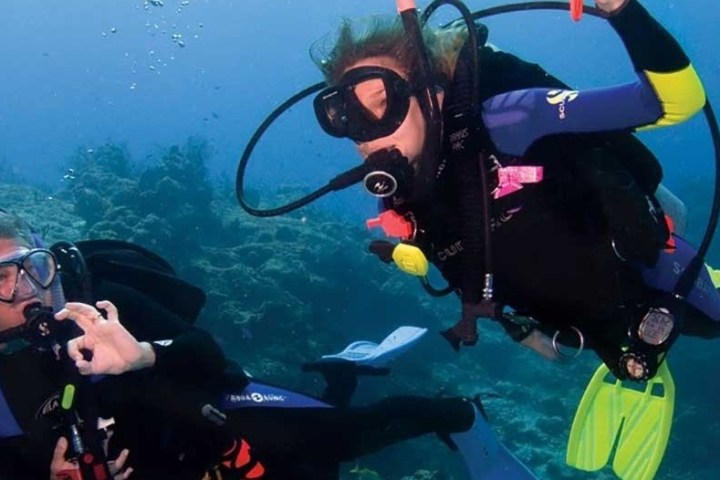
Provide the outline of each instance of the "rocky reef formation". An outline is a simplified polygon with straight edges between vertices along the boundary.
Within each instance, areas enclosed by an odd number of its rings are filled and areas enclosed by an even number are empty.
[[[205,166],[210,150],[203,140],[190,139],[183,145],[168,148],[155,158],[136,163],[122,146],[111,144],[79,149],[69,161],[60,190],[51,193],[20,184],[4,184],[0,190],[0,204],[30,220],[48,242],[94,238],[114,238],[135,241],[168,259],[183,277],[208,291],[208,303],[198,323],[213,332],[229,356],[262,379],[317,394],[323,386],[319,376],[299,373],[299,364],[339,350],[352,341],[361,339],[378,341],[399,325],[417,325],[431,329],[426,338],[397,364],[388,378],[363,379],[356,400],[361,404],[390,394],[455,395],[484,395],[487,410],[502,440],[545,479],[612,478],[608,473],[584,475],[564,465],[564,451],[574,410],[587,380],[598,362],[590,353],[569,364],[549,364],[508,340],[497,325],[482,322],[480,345],[456,355],[436,332],[454,323],[459,312],[454,297],[436,301],[426,296],[416,281],[381,263],[364,248],[372,236],[356,226],[341,223],[311,206],[296,214],[268,219],[251,218],[237,206],[231,187],[210,180]],[[428,437],[384,451],[345,468],[344,479],[423,479],[446,480],[466,478],[459,457],[434,438]],[[681,459],[663,466],[664,471],[678,473],[685,468]]]

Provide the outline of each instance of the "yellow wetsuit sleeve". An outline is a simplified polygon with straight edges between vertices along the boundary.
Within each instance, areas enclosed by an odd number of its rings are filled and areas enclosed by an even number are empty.
[[[637,0],[630,0],[620,11],[609,18],[609,22],[618,33],[628,52],[636,70],[644,76],[654,91],[662,108],[662,113],[656,121],[641,127],[648,128],[678,124],[686,120],[702,109],[706,101],[703,85],[685,53],[677,42],[640,4]]]

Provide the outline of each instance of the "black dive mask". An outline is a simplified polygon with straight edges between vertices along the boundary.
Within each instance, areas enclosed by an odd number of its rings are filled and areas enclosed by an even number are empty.
[[[0,301],[6,303],[14,303],[18,298],[25,299],[38,293],[37,287],[45,290],[49,288],[55,278],[57,271],[57,262],[52,252],[45,249],[33,249],[16,258],[0,261]]]
[[[410,97],[414,95],[414,90],[410,83],[393,70],[376,66],[364,66],[351,69],[344,74],[339,84],[325,89],[316,96],[313,103],[316,116],[321,127],[329,135],[340,138],[347,137],[359,143],[370,141],[390,135],[398,129],[407,115],[410,103]]]

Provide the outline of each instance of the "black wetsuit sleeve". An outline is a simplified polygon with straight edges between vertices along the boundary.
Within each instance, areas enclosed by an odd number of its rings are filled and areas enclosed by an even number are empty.
[[[637,72],[648,71],[662,73],[670,73],[682,70],[690,65],[690,61],[678,43],[645,9],[637,0],[629,0],[622,9],[608,17],[608,21],[618,34],[626,49]]]
[[[703,86],[689,59],[681,47],[671,34],[654,19],[637,0],[629,0],[623,8],[609,17],[608,21],[618,34],[624,45],[637,72],[644,77],[652,88],[661,106],[661,114],[657,120],[647,125],[651,127],[677,124],[687,119],[702,108],[706,100]]]
[[[212,380],[220,377],[227,365],[224,355],[220,347],[209,333],[196,327],[169,311],[149,297],[131,288],[109,282],[104,282],[95,289],[96,300],[110,300],[118,309],[120,321],[125,327],[138,341],[151,343],[156,355],[156,363],[153,369],[160,375],[166,376],[170,379],[183,381]]]

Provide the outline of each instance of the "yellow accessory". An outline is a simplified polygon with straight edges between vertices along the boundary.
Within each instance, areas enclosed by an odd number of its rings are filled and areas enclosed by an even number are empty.
[[[429,265],[427,259],[421,250],[416,246],[404,243],[399,243],[394,249],[392,253],[392,259],[400,270],[411,275],[418,276],[426,276],[429,269]]]
[[[74,403],[75,396],[76,390],[74,384],[65,385],[61,399],[61,407],[65,410],[70,410]]]

